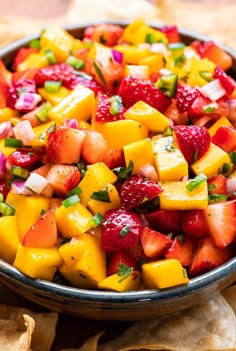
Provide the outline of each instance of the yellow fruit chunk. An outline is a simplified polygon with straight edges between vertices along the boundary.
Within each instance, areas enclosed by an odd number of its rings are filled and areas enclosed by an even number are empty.
[[[82,120],[87,121],[91,117],[94,107],[95,101],[95,97],[94,92],[90,89],[82,85],[78,85],[75,89],[55,106],[49,111],[49,118],[54,121],[59,122],[61,125],[65,119],[75,118],[78,120]]]
[[[88,203],[93,192],[98,191],[99,191],[104,188],[104,187],[110,183],[113,184],[117,181],[117,177],[103,162],[99,162],[94,164],[89,167],[85,174],[85,175],[81,181],[80,180],[79,187],[81,188],[82,192],[80,196],[81,203],[86,207]]]
[[[227,117],[223,116],[221,116],[208,130],[209,133],[211,137],[212,137],[221,126],[232,126],[231,122],[229,121]]]
[[[93,129],[99,132],[104,136],[107,141],[109,148],[121,149],[128,144],[148,137],[148,130],[143,124],[133,120],[124,119],[126,120],[120,120],[112,122],[102,123],[95,123],[97,122],[92,123],[92,129]]]
[[[165,64],[164,55],[160,53],[156,53],[147,57],[141,58],[138,63],[140,65],[144,65],[149,67],[149,74],[151,74],[155,72],[159,72],[164,66]]]
[[[142,279],[145,286],[149,289],[162,289],[188,283],[189,281],[188,276],[187,278],[186,272],[179,261],[175,259],[167,259],[146,263],[142,265]]]
[[[142,79],[149,79],[149,67],[145,65],[126,65],[125,76],[130,76]]]
[[[35,248],[27,247],[19,245],[16,256],[13,266],[23,273],[31,277],[31,278],[42,279],[49,281],[52,281],[56,270],[62,262],[62,259],[58,252],[57,248],[47,249]]]
[[[33,128],[33,129],[35,136],[35,137],[31,142],[32,147],[37,147],[46,146],[47,142],[47,138],[48,136],[47,132],[52,126],[55,122],[51,121],[46,123]]]
[[[24,236],[29,229],[41,216],[41,211],[43,210],[48,211],[49,207],[50,200],[40,195],[27,196],[23,195],[14,194],[14,193],[10,191],[7,196],[6,203],[12,206],[15,210],[15,215],[17,218],[19,230],[20,238],[22,240]]]
[[[20,243],[19,231],[17,221],[17,217],[15,216],[4,216],[0,218],[0,243],[1,241],[0,250],[0,258],[9,263],[12,264],[15,258],[18,247]]]
[[[110,202],[104,202],[92,199],[90,200],[89,201],[87,206],[91,213],[95,214],[99,212],[100,213],[104,216],[106,212],[107,211],[111,209],[115,209],[120,207],[120,197],[118,192],[115,186],[111,184],[107,184],[105,188],[107,190],[110,200]]]
[[[205,155],[203,156],[191,166],[193,172],[197,175],[201,173],[204,173],[208,178],[209,179],[221,172],[224,164],[226,163],[230,163],[231,161],[228,154],[220,148],[214,144],[212,143],[211,142],[209,149]]]
[[[170,181],[179,180],[183,177],[188,175],[188,164],[185,159],[181,151],[180,151],[175,143],[173,143],[173,137],[164,137],[153,141],[153,146],[154,158],[155,166],[159,176],[159,179],[163,181]]]
[[[38,69],[49,66],[48,65],[48,60],[46,55],[44,51],[40,51],[40,52],[31,54],[23,61],[17,66],[17,71],[19,72],[27,70],[31,68],[36,68]]]
[[[57,63],[65,62],[68,57],[70,52],[73,48],[75,39],[66,31],[61,27],[58,25],[53,25],[43,32],[40,39],[40,47],[44,50],[50,49],[53,53],[56,59]]]
[[[6,157],[10,155],[10,154],[16,150],[16,148],[10,147],[5,147],[5,143],[4,139],[1,139],[0,142],[0,150]]]
[[[65,237],[76,237],[90,229],[92,225],[90,221],[93,215],[80,203],[76,203],[66,208],[63,204],[56,210],[56,222],[59,232]]]
[[[136,291],[139,289],[140,285],[140,281],[141,277],[140,276],[140,272],[136,271],[133,271],[132,273],[125,278],[121,276],[120,277],[117,273],[107,277],[103,280],[98,283],[98,289],[105,290],[121,292],[128,291],[132,291],[132,290]]]
[[[133,163],[133,173],[137,173],[140,174],[140,170],[142,166],[149,164],[150,165],[154,165],[154,157],[153,152],[152,143],[151,139],[147,138],[142,140],[141,140],[124,146],[124,153],[125,161],[127,168],[131,160]]]
[[[92,289],[97,288],[97,284],[101,281],[106,277],[106,258],[105,253],[101,250],[100,245],[100,241],[96,238],[90,234],[84,233],[86,234],[82,234],[78,237],[78,241],[81,241],[80,246],[80,251],[81,255],[74,265],[72,267],[67,265],[65,261],[59,268],[59,270],[63,277],[76,287],[87,289]]]
[[[50,103],[54,106],[56,105],[63,99],[69,95],[70,91],[66,88],[62,86],[58,92],[54,93],[47,92],[44,88],[39,88],[38,91],[39,93],[42,97],[44,99]]]
[[[116,45],[114,48],[114,49],[123,53],[125,63],[133,65],[135,65],[139,64],[140,60],[149,56],[150,54],[150,50],[146,48],[137,47],[130,45]]]
[[[11,118],[16,117],[20,116],[19,115],[17,111],[13,109],[7,107],[5,108],[1,108],[0,111],[0,123],[7,121]]]
[[[75,238],[72,238],[69,242],[61,245],[58,250],[63,260],[68,267],[71,267],[75,265],[84,253],[84,242]]]
[[[156,109],[146,103],[142,101],[139,101],[136,103],[127,110],[124,114],[125,119],[129,119],[134,120],[141,123],[145,126],[151,131],[156,132],[163,132],[170,124],[170,120],[166,117],[160,112]]]
[[[160,209],[171,210],[184,210],[199,209],[203,209],[207,208],[208,202],[208,196],[207,183],[208,182],[204,181],[197,186],[193,191],[189,191],[186,187],[191,181],[191,180],[187,181],[163,181],[159,183],[163,191],[159,195],[160,205]]]

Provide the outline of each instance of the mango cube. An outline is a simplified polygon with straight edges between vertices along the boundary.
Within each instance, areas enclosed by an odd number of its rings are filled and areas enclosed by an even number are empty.
[[[46,146],[47,142],[47,138],[48,136],[47,131],[54,123],[55,122],[51,121],[44,124],[34,127],[33,129],[35,136],[33,140],[31,142],[32,147],[37,147]]]
[[[133,173],[141,174],[140,173],[141,167],[147,164],[154,165],[154,158],[151,139],[147,138],[142,140],[131,143],[124,146],[124,153],[125,161],[127,168],[131,160],[133,163]]]
[[[1,139],[0,142],[0,150],[6,157],[10,155],[10,154],[16,150],[16,148],[10,147],[6,147],[5,144],[4,139]]]
[[[19,228],[18,230],[17,217],[15,216],[2,216],[4,217],[0,217],[0,243],[1,241],[0,250],[0,258],[9,263],[12,264],[15,258],[17,252],[18,246],[20,243]]]
[[[149,67],[145,65],[126,65],[125,76],[129,76],[136,77],[142,79],[149,79]]]
[[[84,252],[84,244],[83,240],[79,240],[75,238],[73,238],[68,242],[66,243],[61,245],[58,250],[63,260],[68,267],[71,267],[75,265],[82,256]]]
[[[159,72],[164,66],[165,64],[164,55],[161,53],[156,53],[151,55],[140,59],[138,63],[139,65],[143,65],[148,66],[149,70],[149,74],[151,74],[155,72]]]
[[[48,60],[46,55],[45,52],[41,51],[40,52],[31,54],[23,61],[17,66],[17,71],[19,72],[27,70],[31,68],[36,68],[38,69],[49,66],[48,65]]]
[[[44,99],[50,103],[54,106],[56,105],[63,99],[69,95],[70,91],[66,88],[62,86],[58,92],[54,93],[47,92],[44,88],[39,88],[38,91],[39,93],[43,98]]]
[[[213,137],[213,136],[216,132],[221,126],[232,126],[232,125],[228,118],[224,116],[221,116],[208,130],[211,137]]]
[[[118,192],[116,188],[113,184],[107,184],[106,187],[105,187],[108,193],[110,200],[110,202],[104,202],[93,199],[90,199],[87,206],[90,212],[94,214],[99,213],[104,216],[106,212],[107,211],[111,209],[116,209],[120,207],[120,197]]]
[[[132,45],[116,45],[114,48],[114,49],[123,53],[125,63],[135,65],[139,64],[139,61],[144,58],[148,57],[150,54],[150,50],[146,48],[137,47]]]
[[[0,108],[0,123],[7,121],[12,118],[17,117],[19,116],[18,112],[15,110],[8,107],[4,107],[6,108]]]
[[[140,285],[141,274],[137,271],[133,271],[131,274],[124,279],[116,273],[107,277],[103,280],[98,283],[98,288],[102,290],[116,291],[117,292],[132,291],[132,290],[136,291],[139,289]]]

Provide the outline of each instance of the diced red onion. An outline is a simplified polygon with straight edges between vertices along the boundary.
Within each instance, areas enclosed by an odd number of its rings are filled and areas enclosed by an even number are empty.
[[[208,83],[200,88],[199,89],[202,94],[203,95],[208,98],[212,101],[216,101],[226,95],[226,91],[225,90],[220,83],[219,79],[214,79],[214,80]]]
[[[162,53],[165,57],[169,56],[169,52],[166,46],[162,43],[155,43],[151,45],[150,51],[153,53]]]
[[[114,60],[115,61],[120,64],[123,62],[123,56],[124,56],[122,52],[115,50],[111,50],[112,55]]]
[[[26,195],[26,196],[30,195],[34,195],[34,193],[29,190],[25,187],[25,181],[21,180],[15,180],[11,185],[11,189],[12,193],[19,195]]]
[[[227,192],[229,195],[236,191],[236,175],[234,175],[228,178],[227,179]]]
[[[161,68],[163,69],[159,69],[161,70],[159,71],[161,75],[162,76],[166,76],[172,73],[171,71],[165,68]]]
[[[189,60],[193,57],[197,57],[195,58],[200,59],[200,57],[197,53],[192,47],[188,46],[184,47],[184,56],[185,56],[187,60]]]
[[[13,132],[12,128],[11,123],[10,121],[5,121],[7,122],[0,123],[0,139],[4,139],[4,138],[13,136]]]
[[[212,116],[208,115],[203,115],[203,117],[202,117],[195,122],[194,124],[198,126],[202,126],[201,127],[206,125],[212,118]]]
[[[228,117],[230,121],[235,122],[236,122],[236,99],[229,99],[228,102],[229,113]]]
[[[35,93],[31,93],[23,92],[16,101],[15,108],[18,111],[23,111],[25,112],[33,110],[41,100],[42,99],[40,95]]]
[[[158,176],[156,170],[154,166],[148,163],[146,164],[141,167],[140,168],[140,174],[156,182],[158,181]]]
[[[5,177],[6,165],[7,158],[0,150],[0,179],[3,179]]]
[[[76,119],[67,119],[65,122],[65,124],[66,126],[74,129],[78,129],[78,120]]]
[[[30,145],[31,141],[35,138],[35,134],[31,125],[29,121],[27,119],[16,124],[14,128],[13,129],[14,135],[16,139],[20,139],[22,141],[23,145]]]
[[[31,173],[30,175],[25,182],[25,187],[35,193],[40,194],[45,188],[48,184],[48,180],[42,176],[36,173]]]

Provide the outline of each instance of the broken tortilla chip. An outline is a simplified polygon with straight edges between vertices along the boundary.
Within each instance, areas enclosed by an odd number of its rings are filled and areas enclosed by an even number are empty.
[[[233,285],[221,292],[222,295],[231,307],[236,315],[236,284],[234,285]]]
[[[100,332],[88,338],[80,348],[72,348],[60,350],[61,351],[97,351],[98,342],[100,338],[104,333],[104,331],[100,331]]]

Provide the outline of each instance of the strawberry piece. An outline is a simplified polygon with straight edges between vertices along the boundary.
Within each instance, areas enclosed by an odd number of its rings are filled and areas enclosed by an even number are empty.
[[[76,166],[68,165],[52,165],[50,169],[47,174],[46,178],[51,186],[55,189],[54,190],[60,194],[67,195],[68,192],[77,186],[80,180],[80,173],[77,167]]]
[[[7,105],[7,92],[11,84],[10,79],[9,73],[5,65],[1,59],[0,60],[0,108],[5,108]]]
[[[35,75],[35,82],[37,86],[43,86],[46,81],[61,81],[63,85],[64,85],[71,80],[74,74],[73,73],[74,70],[72,66],[71,66],[66,63],[61,63],[59,64],[52,65],[39,69],[38,71]]]
[[[38,70],[38,69],[32,67],[27,70],[21,71],[18,72],[18,71],[12,73],[11,79],[12,83],[16,83],[18,81],[22,79],[23,80],[27,79],[34,80],[35,75]]]
[[[174,129],[174,134],[181,151],[189,165],[198,160],[208,151],[210,144],[211,139],[207,128],[199,126],[175,126]]]
[[[121,188],[121,195],[120,193],[121,201],[121,207],[129,210],[138,207],[138,206],[151,200],[160,194],[162,191],[160,187],[157,183],[142,176],[137,174],[134,174],[126,180],[123,184]]]
[[[209,180],[208,181],[208,189],[209,194],[227,194],[227,180],[225,176],[221,174],[215,176]]]
[[[106,94],[104,93],[98,92],[97,96],[97,100],[95,114],[95,121],[98,122],[109,122],[124,119],[123,113],[127,110],[123,107],[121,99],[119,96],[114,96],[110,97]]]
[[[89,164],[91,164],[103,161],[104,158],[108,150],[108,147],[107,142],[103,135],[97,132],[90,130],[84,130],[85,134],[84,140],[82,145],[81,154],[82,157],[84,161],[85,161]]]
[[[218,66],[216,66],[214,71],[213,74],[213,78],[218,79],[219,79],[221,86],[224,88],[228,95],[231,95],[236,86],[236,82],[229,76]]]
[[[118,26],[119,25],[107,24],[95,24],[97,25],[90,26],[85,29],[84,35],[84,39],[90,39],[90,40],[98,42],[107,46],[113,46],[117,44],[122,35],[123,31],[122,27]]]
[[[182,266],[186,267],[190,265],[194,251],[195,247],[195,242],[192,238],[182,234],[174,238],[170,247],[166,250],[164,254],[165,258],[170,258],[179,260],[182,265]]]
[[[10,190],[10,186],[9,188],[6,183],[4,181],[0,181],[0,194],[4,195],[3,196],[3,200],[5,200]]]
[[[212,101],[206,97],[202,96],[204,95],[199,94],[193,102],[188,112],[188,115],[192,118],[197,118],[202,117],[209,106],[212,106]],[[207,111],[207,116],[209,116],[213,115],[217,117],[218,116],[223,116],[221,115],[228,116],[229,114],[229,110],[228,103],[226,98],[221,98],[214,103],[214,108],[213,106],[212,112]]]
[[[21,79],[12,84],[12,86],[8,89],[7,96],[7,106],[14,109],[17,101],[19,97],[22,92],[31,93],[35,94],[36,93],[36,86],[34,80],[30,79]],[[20,110],[20,109],[17,110],[20,112],[25,112],[24,109]]]
[[[35,48],[20,48],[16,54],[14,58],[13,65],[14,70],[16,70],[19,64],[24,61],[27,57],[33,53],[35,53],[39,51]]]
[[[74,75],[73,75],[70,80],[65,80],[63,84],[64,84],[64,86],[70,90],[72,90],[78,86],[79,84],[84,86],[92,90],[95,94],[95,96],[96,96],[98,92],[103,92],[104,90],[104,88],[95,80],[91,78],[91,79],[86,78],[82,76]]]
[[[227,246],[235,239],[236,231],[236,199],[231,201],[221,202],[210,204],[206,210],[204,210],[207,223],[209,228],[209,232],[212,239],[216,247],[223,248]]]
[[[104,220],[102,224],[101,235],[101,247],[104,251],[119,250],[127,248],[132,247],[138,244],[139,236],[141,225],[139,216],[133,213],[120,209],[114,209],[106,212]]]
[[[171,102],[171,99],[166,96],[160,89],[152,85],[151,81],[147,80],[142,80],[138,78],[130,77],[124,77],[121,82],[118,91],[118,95],[120,95],[124,104],[126,108],[130,107],[140,100],[146,103],[155,108],[160,112],[164,112]]]
[[[55,246],[57,242],[57,233],[56,218],[55,211],[53,210],[48,210],[47,212],[43,214],[35,224],[31,226],[31,227],[27,232],[23,238],[22,242],[22,246],[49,249],[55,247]]]
[[[199,96],[200,93],[199,92],[195,87],[191,87],[186,85],[183,85],[179,84],[176,93],[174,100],[175,98],[177,108],[178,108],[179,113],[188,112],[195,99]]]
[[[161,233],[151,229],[147,227],[143,227],[143,228],[140,233],[140,238],[143,249],[146,256],[150,258],[157,258],[162,256],[167,249],[171,246],[172,242],[172,240],[167,236]]]
[[[198,243],[191,263],[189,269],[189,273],[193,276],[198,276],[207,272],[211,271],[211,270],[220,266],[229,260],[233,257],[233,252],[231,247],[221,248],[216,247],[210,237],[206,237],[201,239],[200,239]]]
[[[159,28],[159,32],[160,31],[166,34],[168,41],[168,43],[177,43],[181,41],[177,26],[175,25],[164,25]]]
[[[34,169],[37,165],[39,165],[41,157],[40,153],[34,150],[30,149],[25,149],[21,148],[23,149],[18,149],[13,152],[8,156],[7,160],[7,164],[9,169],[13,166],[17,166],[30,170]]]
[[[47,162],[55,164],[63,163],[70,164],[79,162],[83,142],[85,137],[85,132],[81,130],[76,129],[67,127],[57,126],[54,131],[48,134],[47,146],[46,147],[46,156]]]
[[[126,249],[124,249],[124,253],[125,252],[132,257],[139,263],[143,262],[144,261],[146,262],[148,259],[143,250],[143,248],[141,242],[139,241],[137,245],[131,247]]]
[[[236,148],[236,128],[229,126],[222,126],[218,128],[216,132],[213,136],[212,138],[212,142],[228,153]]]
[[[113,252],[109,263],[107,269],[107,275],[109,276],[114,274],[117,273],[120,264],[124,264],[128,267],[133,267],[134,270],[137,270],[138,268],[137,262],[134,258],[123,251],[119,250],[114,252]]]
[[[209,231],[205,217],[204,211],[202,210],[186,210],[188,211],[183,211],[182,216],[182,226],[184,233],[194,238],[199,239],[205,236],[209,235]]]
[[[125,161],[124,154],[123,150],[113,149],[108,149],[104,157],[103,162],[111,169],[113,169],[119,167],[125,167]]]
[[[161,232],[165,234],[173,233],[177,233],[181,231],[181,218],[182,212],[178,210],[157,210],[144,215],[149,224],[151,228]]]

